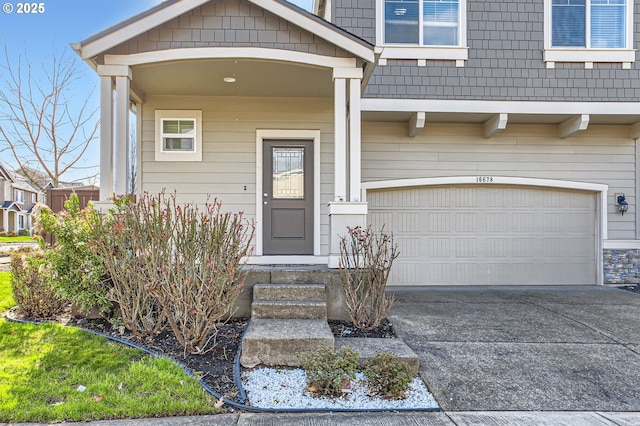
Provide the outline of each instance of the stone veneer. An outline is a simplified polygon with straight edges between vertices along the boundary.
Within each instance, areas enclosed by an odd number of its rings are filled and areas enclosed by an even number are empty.
[[[640,249],[604,249],[604,284],[636,284],[640,283]]]

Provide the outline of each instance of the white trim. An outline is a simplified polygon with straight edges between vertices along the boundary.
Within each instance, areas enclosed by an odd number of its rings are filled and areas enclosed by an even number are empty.
[[[369,62],[375,61],[374,53],[371,49],[348,37],[330,28],[315,20],[303,15],[292,9],[276,1],[270,0],[249,0],[253,3],[297,26],[306,30],[341,48]]]
[[[368,209],[368,204],[363,202],[333,202],[328,204],[329,211],[329,215],[333,215],[337,214],[342,215],[367,215]]]
[[[334,82],[334,174],[334,201],[347,201],[347,177],[346,173],[347,143],[347,130],[346,79],[335,79]]]
[[[155,127],[155,156],[154,160],[159,162],[162,161],[198,162],[202,161],[203,150],[202,127],[202,110],[155,110],[154,129]],[[165,151],[163,147],[162,132],[162,119],[189,119],[195,121],[194,151]]]
[[[128,189],[129,162],[130,142],[130,128],[129,124],[130,106],[130,81],[128,76],[115,76],[116,93],[115,104],[115,135],[114,133],[116,159],[115,164],[115,193],[119,195],[123,195],[127,193]]]
[[[320,214],[321,184],[320,179],[321,135],[320,130],[302,130],[256,129],[256,230],[255,234],[256,238],[256,256],[263,257],[263,193],[264,189],[262,164],[263,160],[263,147],[265,139],[296,140],[312,140],[314,152],[314,210],[313,214],[314,220],[314,256],[320,256]],[[272,260],[268,263],[301,263],[298,261],[306,256],[265,256],[265,258]],[[279,261],[273,260],[281,258],[289,260]]]
[[[628,63],[635,62],[636,53],[636,49],[582,49],[560,48],[554,48],[548,47],[543,52],[543,62],[584,62],[586,67],[588,63]]]
[[[385,46],[376,46],[376,51],[379,55],[380,59],[392,59],[443,60],[467,60],[469,48],[464,46],[429,46],[419,47],[397,46],[387,45]]]
[[[364,98],[362,102],[362,112],[408,112],[423,111],[427,113],[441,112],[464,113],[477,113],[496,114],[500,113],[513,114],[530,114],[547,115],[562,114],[571,115],[582,114],[615,115],[640,115],[640,102],[541,102],[529,101],[525,102],[513,101],[489,101],[455,100],[413,99],[384,99]]]
[[[636,249],[640,249],[640,240],[605,240],[603,244],[603,249],[621,250]]]
[[[100,118],[101,122],[100,129],[100,195],[99,197],[101,202],[107,202],[113,195],[113,150],[113,122],[114,118],[113,105],[113,86],[112,77],[108,76],[100,76]]]
[[[367,190],[396,188],[420,186],[453,185],[497,185],[530,186],[587,191],[596,193],[597,225],[596,257],[597,263],[596,268],[597,284],[602,285],[604,281],[603,262],[603,246],[608,237],[607,217],[607,199],[608,185],[583,182],[543,179],[496,176],[491,176],[491,183],[486,183],[486,176],[460,176],[456,177],[422,178],[367,182],[362,184],[363,202],[367,200]]]
[[[635,61],[635,50],[632,48],[633,44],[633,30],[634,2],[626,0],[626,21],[625,48],[615,49],[556,47],[551,46],[552,26],[552,0],[544,0],[544,40],[543,61],[548,63],[561,62],[584,62],[586,67],[588,63],[619,63],[628,64]],[[589,44],[588,35],[588,24],[586,27],[585,41]],[[588,14],[588,5],[584,4],[587,9]]]
[[[210,1],[211,0],[183,0],[173,4],[117,30],[88,43],[80,48],[81,55],[84,60],[88,60],[110,49],[187,12]],[[326,26],[319,22],[273,0],[250,0],[250,2],[280,17],[361,58],[369,62],[374,62],[374,53],[370,48],[347,36]]]
[[[99,76],[125,76],[132,80],[132,72],[131,68],[127,65],[98,65],[97,72]]]
[[[360,87],[361,79],[354,78],[349,80],[349,160],[349,198],[351,202],[359,202],[361,197],[361,171],[362,167],[361,154],[361,122],[360,99]]]
[[[413,113],[408,123],[408,135],[411,137],[415,137],[420,131],[424,129],[426,122],[426,113],[421,111]]]
[[[271,49],[251,47],[203,47],[201,48],[191,48],[171,49],[139,53],[127,55],[105,55],[105,63],[115,65],[138,65],[172,61],[206,59],[253,59],[289,62],[329,68],[353,68],[357,66],[355,58],[340,58],[280,49]]]
[[[328,262],[328,256],[286,256],[283,255],[279,256],[250,256],[242,259],[249,265],[315,265],[319,265],[326,266]]]
[[[357,79],[361,80],[363,77],[363,70],[359,68],[333,68],[333,79],[341,78],[348,79]]]

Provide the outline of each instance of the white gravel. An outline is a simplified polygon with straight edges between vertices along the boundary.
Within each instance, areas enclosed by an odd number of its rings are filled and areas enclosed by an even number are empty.
[[[249,405],[264,408],[287,409],[295,408],[300,409],[411,409],[439,408],[437,403],[420,378],[415,378],[412,383],[405,399],[397,400],[386,400],[368,395],[368,389],[364,381],[364,375],[360,372],[352,384],[352,393],[344,397],[332,399],[324,397],[315,397],[306,390],[306,375],[303,369],[286,369],[260,368],[242,372],[243,385],[249,401]]]

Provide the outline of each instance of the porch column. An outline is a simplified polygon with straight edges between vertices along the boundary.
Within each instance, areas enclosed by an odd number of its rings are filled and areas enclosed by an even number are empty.
[[[2,225],[4,232],[9,232],[9,209],[7,209],[3,211],[3,225]]]
[[[100,202],[106,202],[113,196],[113,101],[112,76],[100,76],[100,178]]]
[[[346,171],[347,139],[347,119],[346,96],[346,78],[338,78],[334,69],[334,201],[346,201],[347,197]]]
[[[125,194],[127,190],[129,131],[129,114],[131,70],[128,66],[120,65],[100,65],[97,70],[101,80],[100,99],[101,118],[100,143],[100,202],[106,202],[116,194]],[[115,151],[115,176],[116,180],[114,185],[114,149]],[[114,80],[115,82],[115,100],[114,97]]]
[[[116,75],[115,125],[115,143],[116,159],[115,192],[119,195],[123,195],[129,193],[128,178],[130,168],[129,164],[130,138],[129,130],[130,96],[130,75]]]
[[[350,91],[349,102],[349,153],[350,165],[349,170],[350,176],[349,180],[350,188],[350,202],[361,202],[361,77],[349,79],[349,87]]]

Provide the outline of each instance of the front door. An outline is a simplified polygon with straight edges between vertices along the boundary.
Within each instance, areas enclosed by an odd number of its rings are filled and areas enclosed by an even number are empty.
[[[264,184],[263,205],[264,234],[263,239],[263,254],[268,255],[313,255],[313,233],[314,229],[313,216],[314,185],[313,180],[313,141],[291,141],[265,140],[263,154],[263,180]]]

